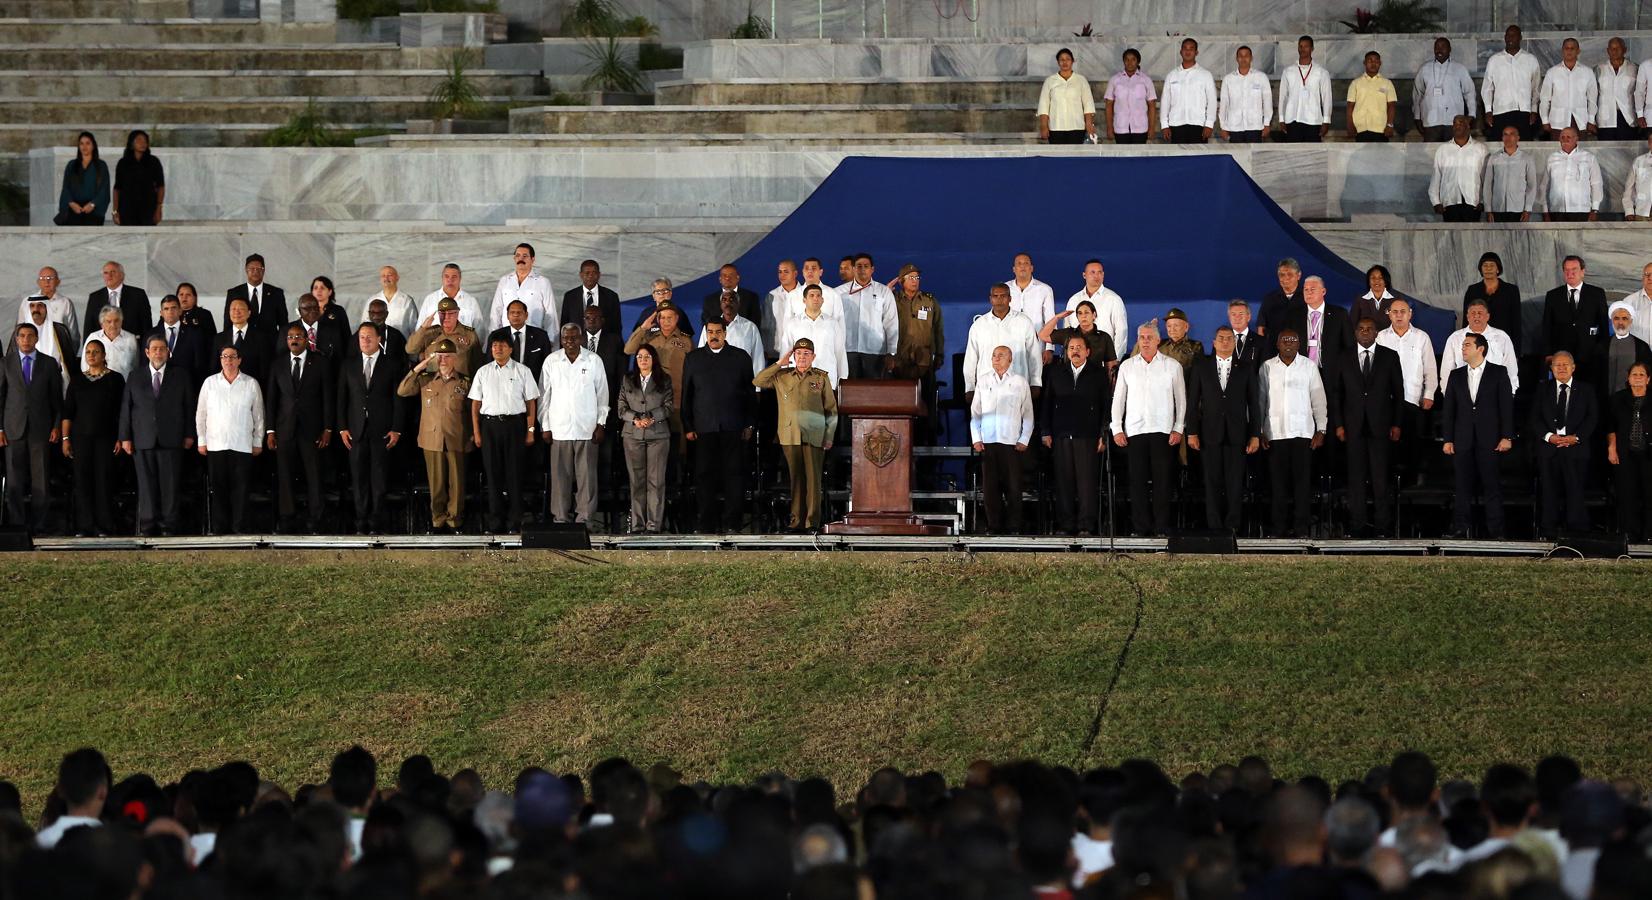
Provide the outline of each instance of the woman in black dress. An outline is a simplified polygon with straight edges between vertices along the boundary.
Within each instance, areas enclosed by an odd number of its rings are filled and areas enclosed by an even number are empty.
[[[1611,429],[1608,433],[1608,461],[1614,473],[1614,505],[1617,511],[1619,528],[1630,542],[1643,542],[1648,534],[1648,516],[1652,509],[1652,399],[1648,395],[1648,385],[1652,380],[1652,371],[1643,363],[1635,363],[1629,369],[1628,386],[1614,393],[1610,401]]]
[[[1463,307],[1465,314],[1469,303],[1477,299],[1484,300],[1491,315],[1491,324],[1507,333],[1518,356],[1523,350],[1521,320],[1521,295],[1518,285],[1502,280],[1503,265],[1498,254],[1494,252],[1486,252],[1481,257],[1478,265],[1482,280],[1471,284],[1465,292]]]
[[[94,532],[100,536],[114,535],[112,470],[115,462],[116,430],[125,383],[120,373],[107,367],[105,349],[102,340],[92,339],[85,347],[85,373],[69,379],[63,412],[61,448],[63,454],[71,460],[74,485],[75,527],[77,535],[86,536]]]
[[[144,130],[134,130],[129,134],[124,153],[116,168],[114,190],[114,220],[117,225],[130,226],[146,226],[157,225],[161,222],[165,193],[164,169],[150,151],[149,137]]]
[[[96,137],[89,132],[82,131],[77,138],[77,155],[65,166],[56,225],[102,227],[110,205],[111,182],[108,167],[100,158]]]

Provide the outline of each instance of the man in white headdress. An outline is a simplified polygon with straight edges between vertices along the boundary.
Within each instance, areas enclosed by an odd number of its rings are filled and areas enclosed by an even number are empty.
[[[66,327],[69,337],[65,344],[76,345],[81,337],[80,323],[73,302],[59,291],[61,282],[56,269],[48,266],[41,269],[37,276],[36,291],[20,303],[17,323],[32,321],[28,300],[37,297],[46,300],[48,319]],[[43,331],[41,338],[45,341],[46,337]],[[95,322],[88,326],[95,329]]]

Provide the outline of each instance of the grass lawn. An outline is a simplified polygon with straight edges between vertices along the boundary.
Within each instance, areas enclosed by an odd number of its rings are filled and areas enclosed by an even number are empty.
[[[771,769],[826,776],[851,790],[878,764],[937,769],[956,780],[970,759],[1027,756],[1083,767],[1143,754],[1161,761],[1174,775],[1259,752],[1284,773],[1351,777],[1411,746],[1433,753],[1445,776],[1477,776],[1489,763],[1568,752],[1592,774],[1652,776],[1652,564],[1441,559],[1105,557],[1049,555],[726,554],[309,552],[218,552],[10,556],[0,579],[0,776],[21,786],[32,815],[50,787],[59,755],[84,743],[103,748],[118,776],[143,769],[166,781],[191,768],[244,757],[286,787],[323,778],[332,753],[356,741],[377,753],[386,778],[406,753],[428,752],[443,772],[471,764],[499,788],[524,764],[579,770],[610,754],[671,763],[690,778],[743,779]],[[1092,747],[1083,745],[1138,610],[1142,618]]]

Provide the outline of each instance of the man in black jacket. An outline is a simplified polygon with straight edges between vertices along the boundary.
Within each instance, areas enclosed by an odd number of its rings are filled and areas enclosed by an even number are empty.
[[[190,373],[172,365],[163,335],[150,335],[145,344],[146,365],[135,370],[128,379],[121,405],[118,433],[122,451],[134,457],[138,486],[138,535],[152,535],[158,526],[160,535],[172,535],[178,528],[177,511],[178,481],[184,454],[194,448],[196,435],[195,418],[198,385]]]
[[[1588,459],[1598,419],[1598,404],[1593,387],[1575,376],[1577,369],[1571,353],[1561,349],[1553,355],[1550,365],[1554,380],[1537,388],[1531,416],[1530,434],[1539,441],[1536,451],[1540,489],[1542,499],[1540,521],[1543,534],[1552,540],[1564,514],[1565,528],[1574,531],[1588,530],[1589,523],[1584,494]]]
[[[212,336],[199,326],[186,323],[180,301],[175,295],[167,295],[160,303],[160,323],[145,336],[144,344],[149,336],[160,336],[168,345],[169,365],[175,365],[188,374],[196,387],[214,371],[215,361],[211,356]]]
[[[1477,488],[1484,496],[1488,537],[1501,540],[1505,535],[1503,501],[1497,458],[1511,449],[1515,430],[1511,382],[1505,367],[1485,361],[1489,345],[1483,335],[1472,332],[1465,335],[1462,349],[1465,366],[1448,381],[1443,403],[1443,452],[1454,459],[1454,506],[1452,538],[1465,539],[1469,536],[1472,505]]]
[[[700,321],[702,325],[711,321],[723,319],[721,302],[724,295],[732,295],[738,298],[740,315],[761,329],[762,325],[763,311],[759,296],[749,289],[740,286],[740,276],[737,268],[732,264],[724,264],[719,271],[719,290],[703,297]]]
[[[307,524],[309,533],[319,532],[323,517],[321,472],[320,468],[321,452],[330,445],[335,421],[336,392],[331,362],[309,348],[304,324],[295,321],[286,331],[286,350],[272,367],[269,379],[264,383],[266,414],[266,446],[277,454],[279,528],[284,532],[295,527],[294,479],[301,466],[307,491]]]
[[[208,369],[202,380],[217,372],[216,363],[222,350],[232,346],[239,352],[242,372],[252,377],[261,385],[266,383],[269,362],[276,346],[268,337],[274,332],[262,332],[252,320],[250,302],[245,298],[237,298],[228,302],[226,308],[227,320],[225,330],[215,336]]]
[[[0,446],[6,450],[5,508],[12,525],[27,525],[33,532],[44,532],[50,511],[49,461],[58,449],[64,396],[64,374],[56,359],[36,350],[40,332],[34,323],[19,323],[14,330],[15,351],[7,355],[0,370]]]
[[[1275,354],[1268,346],[1286,325],[1289,314],[1304,304],[1302,272],[1297,260],[1287,257],[1278,262],[1276,272],[1279,288],[1264,295],[1255,320],[1255,335],[1270,339],[1257,345],[1260,358],[1268,358]]]
[[[1563,262],[1563,284],[1547,292],[1545,297],[1540,338],[1546,366],[1553,356],[1562,351],[1572,354],[1577,375],[1583,382],[1597,387],[1606,384],[1600,367],[1610,329],[1605,293],[1599,286],[1585,283],[1586,270],[1583,258],[1569,254]]]
[[[559,322],[563,324],[584,322],[584,309],[594,306],[601,310],[604,320],[618,328],[620,321],[620,301],[616,292],[605,286],[600,285],[601,273],[600,266],[595,259],[586,259],[580,265],[579,274],[581,285],[565,292],[562,298]],[[513,354],[513,358],[526,364],[526,360]]]
[[[487,343],[490,348],[494,341],[503,340],[512,347],[511,358],[527,367],[537,381],[546,358],[555,348],[546,331],[527,322],[528,314],[526,305],[521,300],[512,300],[507,307],[507,325],[495,330],[487,336]]]
[[[384,352],[378,327],[366,321],[356,331],[359,355],[343,362],[337,380],[337,421],[340,439],[348,452],[355,507],[355,528],[358,533],[376,534],[380,523],[390,452],[398,443],[403,427],[405,405],[398,401],[396,390],[406,371],[406,356],[396,357]]]
[[[749,353],[727,343],[725,326],[720,319],[705,323],[705,345],[690,352],[685,356],[682,418],[685,436],[693,448],[695,463],[695,485],[700,531],[711,534],[739,530],[749,467],[746,448],[753,435],[755,395],[752,385],[752,362]],[[724,498],[720,508],[716,502],[719,492]]]
[[[1057,527],[1068,534],[1091,535],[1097,527],[1098,514],[1100,455],[1106,450],[1106,423],[1111,407],[1111,386],[1105,365],[1089,366],[1090,348],[1083,335],[1070,335],[1064,349],[1064,359],[1052,363],[1046,370],[1041,398],[1043,442],[1053,453],[1056,483],[1055,498]]]
[[[1234,329],[1227,324],[1218,329],[1213,339],[1214,355],[1196,359],[1188,386],[1186,426],[1189,448],[1199,453],[1202,463],[1208,526],[1213,529],[1223,528],[1238,531],[1241,521],[1246,457],[1259,449],[1259,412],[1256,365],[1237,355]]]
[[[282,331],[277,347],[284,348],[288,341],[288,333],[292,327],[298,327],[303,331],[307,347],[317,353],[328,366],[336,365],[339,357],[351,348],[348,343],[348,333],[339,321],[323,319],[319,300],[307,293],[300,296],[297,306],[299,318],[286,324]],[[280,355],[279,348],[275,355]]]
[[[1308,276],[1302,283],[1304,302],[1291,309],[1280,329],[1291,328],[1300,336],[1301,344],[1300,354],[1317,363],[1323,376],[1329,362],[1340,357],[1353,348],[1354,342],[1348,311],[1327,301],[1324,280],[1318,276]],[[1271,328],[1269,344],[1274,342],[1278,332]],[[1278,355],[1276,346],[1268,357]]]
[[[1329,396],[1329,423],[1335,436],[1346,445],[1350,535],[1364,538],[1368,524],[1365,501],[1368,480],[1375,503],[1376,537],[1391,537],[1394,513],[1389,478],[1390,451],[1401,436],[1400,418],[1405,400],[1401,361],[1396,351],[1376,343],[1377,330],[1375,320],[1362,317],[1355,329],[1356,349],[1330,360],[1327,384]]]
[[[272,340],[289,320],[285,296],[282,289],[264,282],[265,262],[262,256],[256,253],[248,256],[245,261],[246,282],[230,288],[226,293],[226,322],[229,318],[228,311],[231,302],[238,299],[248,301],[252,326]],[[244,362],[247,353],[243,349],[242,356]]]
[[[140,338],[154,326],[155,320],[150,299],[143,288],[124,284],[124,267],[116,261],[107,261],[102,268],[102,276],[105,286],[89,295],[86,307],[86,315],[81,322],[82,338],[98,329],[102,309],[108,306],[119,308],[123,315],[122,328]]]

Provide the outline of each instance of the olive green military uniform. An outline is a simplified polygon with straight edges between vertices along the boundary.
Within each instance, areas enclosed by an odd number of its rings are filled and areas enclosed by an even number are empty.
[[[826,372],[816,367],[802,373],[794,368],[782,368],[778,362],[763,370],[752,382],[759,388],[771,388],[775,391],[778,416],[776,435],[788,466],[792,502],[789,528],[817,529],[822,525],[821,502],[821,481],[825,452],[835,432],[837,423],[837,402]]]
[[[435,342],[444,338],[453,341],[455,348],[454,365],[458,372],[468,376],[478,369],[484,362],[485,358],[481,342],[475,330],[465,325],[456,325],[454,331],[444,333],[438,323],[415,331],[406,344],[407,353],[421,361],[427,359]]]
[[[931,294],[920,290],[915,297],[908,298],[903,289],[895,292],[898,328],[895,377],[905,379],[917,379],[931,376],[945,358],[941,303]]]
[[[465,490],[465,456],[471,445],[469,430],[469,377],[456,371],[446,379],[424,364],[407,373],[398,388],[399,396],[420,398],[420,419],[417,443],[424,455],[430,492],[432,526],[458,528],[462,521]],[[455,346],[445,340],[436,344],[437,348]]]

